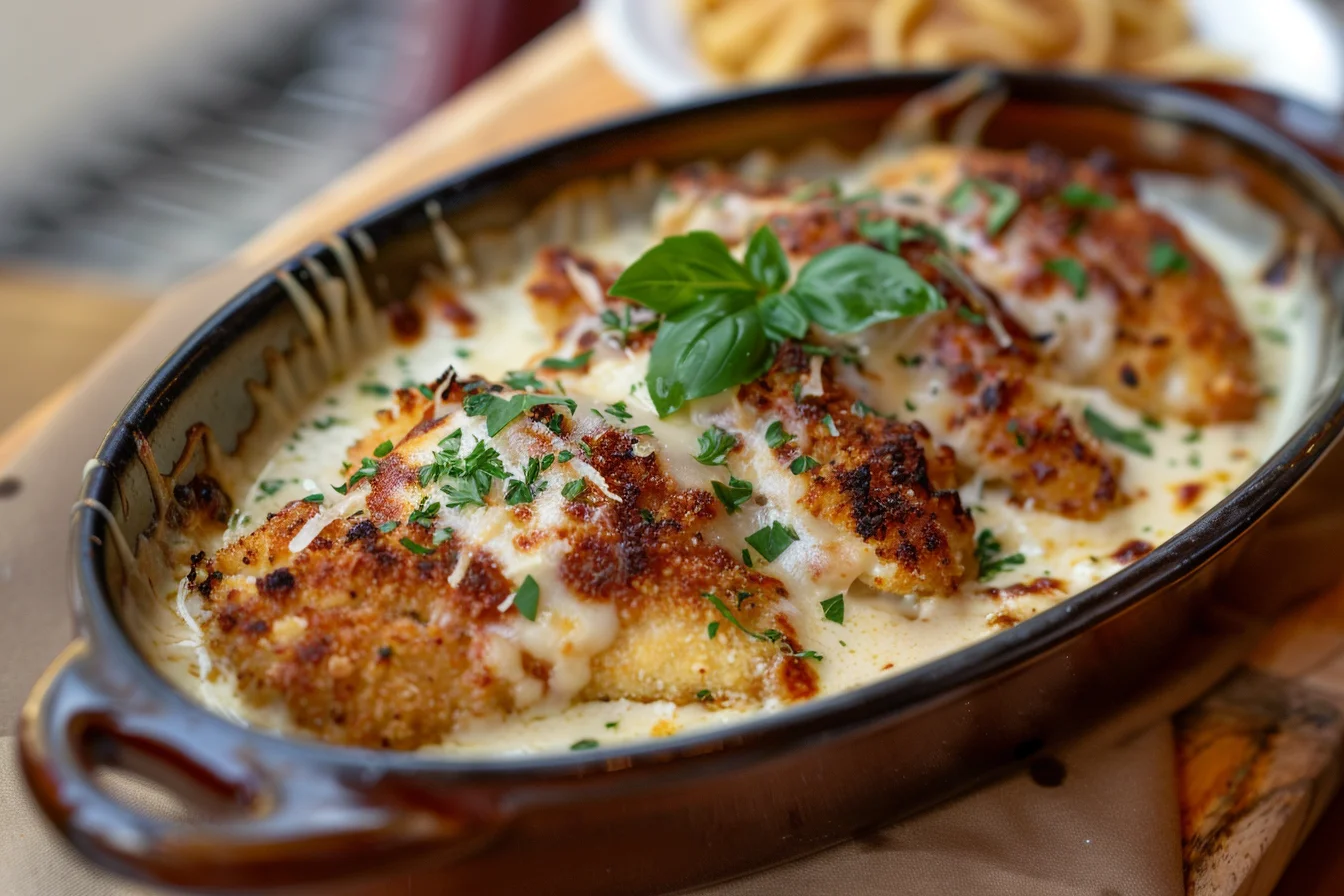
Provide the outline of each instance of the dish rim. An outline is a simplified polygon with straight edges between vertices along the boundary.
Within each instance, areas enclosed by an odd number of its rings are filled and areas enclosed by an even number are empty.
[[[488,756],[476,754],[438,755],[337,745],[237,723],[199,704],[163,677],[139,651],[119,620],[102,570],[107,522],[87,504],[90,499],[112,507],[120,471],[137,459],[133,431],[153,432],[197,374],[206,373],[218,354],[274,310],[277,271],[300,272],[304,261],[327,247],[314,242],[248,285],[200,324],[159,366],[118,415],[85,479],[71,534],[75,611],[90,635],[90,651],[99,661],[115,663],[173,713],[189,712],[204,724],[224,726],[267,750],[298,751],[325,764],[411,774],[437,772],[483,780],[550,778],[694,758],[707,753],[763,754],[848,735],[926,704],[950,699],[978,681],[998,677],[1035,659],[1205,565],[1269,512],[1309,472],[1344,432],[1344,371],[1331,384],[1329,395],[1252,475],[1216,505],[1141,560],[1018,625],[891,676],[721,727],[705,727],[664,739],[647,738],[586,750]],[[945,81],[956,72],[943,70],[819,78],[800,83],[747,90],[622,117],[500,155],[394,198],[336,232],[347,239],[354,230],[381,231],[432,199],[449,209],[546,161],[589,152],[598,144],[647,128],[749,104],[786,105],[830,98],[856,100],[882,93],[914,93]],[[1241,112],[1203,95],[1164,84],[1048,73],[996,74],[1014,100],[1068,107],[1091,103],[1140,118],[1165,119],[1227,139],[1308,197],[1344,240],[1344,183],[1305,150]]]

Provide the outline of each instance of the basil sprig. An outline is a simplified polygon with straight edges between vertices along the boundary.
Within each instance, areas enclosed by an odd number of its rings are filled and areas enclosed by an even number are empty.
[[[661,418],[673,413],[687,401],[717,393],[761,376],[772,362],[778,341],[803,338],[813,323],[833,333],[851,333],[881,321],[944,309],[945,299],[900,257],[859,243],[841,246],[820,253],[801,266],[792,289],[784,290],[791,273],[787,256],[773,231],[763,225],[753,236],[740,263],[717,234],[703,230],[666,238],[630,265],[608,292],[661,313],[664,317],[650,355],[647,383],[652,402]]]

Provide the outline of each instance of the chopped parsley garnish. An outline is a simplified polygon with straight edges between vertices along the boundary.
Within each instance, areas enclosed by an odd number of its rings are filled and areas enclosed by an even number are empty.
[[[652,428],[647,425],[639,425],[630,430],[630,434],[637,436],[651,436],[654,434]]]
[[[906,410],[913,413],[913,412],[917,411],[917,407],[914,402],[910,398],[906,398],[903,403]]]
[[[972,196],[979,192],[990,203],[986,216],[986,231],[989,236],[997,236],[1007,225],[1019,209],[1020,199],[1016,190],[1009,186],[983,178],[970,178],[961,182],[946,199],[945,204],[951,210],[959,214],[964,213],[970,209]]]
[[[585,738],[573,743],[570,747],[571,751],[580,751],[598,748],[599,744],[597,740],[590,738]]]
[[[429,529],[433,529],[435,519],[440,510],[440,503],[436,501],[431,502],[428,495],[422,497],[418,505],[410,514],[407,520],[408,524],[417,524]]]
[[[506,372],[502,382],[510,388],[521,391],[532,390],[542,390],[546,388],[545,384],[541,381],[530,371],[515,370]]]
[[[784,635],[777,630],[770,629],[759,632],[753,631],[741,623],[723,600],[711,593],[702,594],[720,613],[728,622],[752,639],[777,643],[781,643]],[[811,650],[795,652],[787,642],[783,642],[781,646],[786,655],[802,658],[809,658],[821,660],[822,656]],[[739,599],[739,609],[742,604]]]
[[[1141,424],[1148,429],[1155,431],[1161,431],[1165,428],[1162,420],[1149,414],[1142,414],[1140,418]]]
[[[531,575],[527,575],[513,596],[512,604],[519,614],[530,621],[535,621],[539,605],[539,598],[540,594],[538,585]]]
[[[453,527],[442,527],[435,530],[432,537],[432,543],[437,546],[451,539],[455,533]]]
[[[830,598],[825,599],[820,602],[824,617],[828,620],[843,625],[845,612],[844,594],[837,594]]]
[[[1114,443],[1149,458],[1153,455],[1153,449],[1142,429],[1125,429],[1118,426],[1089,406],[1084,409],[1084,420],[1095,436],[1103,441]]]
[[[1262,338],[1272,343],[1283,345],[1288,343],[1289,339],[1287,334],[1282,328],[1266,326],[1259,329],[1258,331]]]
[[[573,399],[531,394],[515,394],[507,400],[493,393],[477,392],[466,397],[463,403],[464,412],[468,416],[485,416],[488,435],[494,437],[515,419],[529,409],[543,405],[565,405],[572,415],[578,406]]]
[[[389,440],[385,440],[374,449],[373,454],[375,458],[383,458],[393,450],[393,443]]]
[[[695,694],[696,700],[703,702],[708,702],[713,700],[712,692],[708,689],[702,689]]]
[[[707,627],[707,634],[709,639],[714,639],[719,631],[720,625],[720,621],[711,621]]]
[[[580,440],[578,444],[583,454],[587,458],[592,458],[592,447],[584,440]]]
[[[326,416],[312,421],[312,425],[320,431],[324,431],[344,421],[332,416]]]
[[[791,462],[789,469],[793,475],[799,475],[809,471],[819,466],[819,462],[807,455],[800,455]]]
[[[991,530],[986,529],[977,534],[975,548],[975,555],[980,567],[979,580],[985,581],[1012,567],[1023,565],[1027,560],[1021,552],[1002,556],[1002,547]]]
[[[1108,194],[1098,192],[1083,184],[1075,182],[1064,187],[1060,194],[1060,200],[1067,206],[1074,208],[1099,209],[1103,210],[1114,208],[1117,204],[1116,198]]]
[[[645,508],[639,508],[639,511],[641,518],[645,523],[652,524],[655,519],[653,513],[649,510]]]
[[[590,349],[570,359],[563,359],[555,357],[547,358],[541,361],[539,366],[544,368],[558,370],[569,370],[582,368],[588,364],[593,353]]]
[[[768,446],[772,449],[776,449],[794,440],[795,436],[786,432],[781,421],[774,421],[767,428],[765,435],[765,439]]]
[[[320,493],[316,493],[305,496],[302,500],[302,502],[319,504],[324,502],[324,495]]]
[[[771,525],[760,529],[745,538],[748,545],[753,548],[768,562],[772,562],[776,559],[793,543],[800,539],[792,528],[775,521]]]
[[[1197,427],[1191,429],[1189,433],[1183,437],[1182,441],[1187,444],[1193,444],[1199,442],[1202,438],[1202,430]]]
[[[265,496],[273,496],[281,490],[285,484],[285,480],[281,479],[269,479],[258,482],[258,488]]]
[[[886,414],[878,411],[874,408],[861,400],[856,399],[851,406],[851,411],[858,416],[875,416],[886,419],[894,419],[894,415]]]
[[[902,354],[897,354],[896,359],[903,367],[912,368],[921,366],[924,360],[923,355],[916,355],[910,356]]]
[[[586,490],[586,481],[583,479],[577,479],[569,481],[562,487],[561,492],[562,496],[567,499],[572,500],[580,496]]]
[[[506,483],[505,492],[505,499],[508,506],[530,503],[540,491],[544,490],[546,483],[538,484],[537,480],[541,471],[549,467],[554,460],[554,455],[548,454],[542,458],[530,457],[525,467],[522,479],[511,479]]]
[[[408,537],[401,537],[400,544],[405,548],[413,553],[420,555],[428,555],[434,553],[434,548],[425,546],[415,541]]]
[[[712,466],[722,465],[726,463],[727,456],[736,444],[736,438],[731,434],[717,427],[713,427],[703,432],[699,437],[697,445],[699,451],[694,458],[701,464]]]
[[[385,397],[390,395],[392,390],[387,386],[381,383],[373,382],[367,382],[358,384],[358,389],[361,393],[379,397]]]
[[[422,396],[429,400],[433,401],[435,398],[434,390],[425,384],[418,384],[416,387]]]
[[[1148,263],[1149,272],[1154,276],[1161,276],[1174,273],[1182,273],[1189,270],[1189,259],[1170,242],[1165,240],[1159,240],[1152,245],[1149,252]]]
[[[821,422],[831,437],[838,437],[839,433],[831,414],[827,414],[822,418]]]
[[[716,495],[723,504],[730,515],[736,512],[752,497],[753,487],[750,482],[738,479],[730,474],[727,485],[716,480],[710,482]]]
[[[754,564],[750,555],[749,550],[744,548],[741,555],[743,564],[748,568],[753,568]]]
[[[605,407],[605,412],[614,418],[623,422],[630,420],[632,416],[628,411],[625,402],[619,401]]]
[[[371,478],[377,474],[378,470],[378,464],[373,458],[365,457],[361,461],[360,467],[349,477],[347,487],[352,487],[363,479]]]
[[[619,721],[613,721],[611,722],[607,722],[604,727],[608,729],[616,729],[619,725]]]
[[[1044,264],[1044,269],[1060,278],[1071,286],[1076,299],[1081,299],[1085,297],[1088,285],[1088,275],[1086,270],[1080,262],[1073,258],[1060,257],[1047,260]]]
[[[397,520],[388,520],[378,526],[378,530],[384,534],[389,533],[398,527],[399,523]]]

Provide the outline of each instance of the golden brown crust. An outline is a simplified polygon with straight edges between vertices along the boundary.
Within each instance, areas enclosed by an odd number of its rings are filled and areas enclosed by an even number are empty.
[[[1017,287],[1027,299],[1042,294],[1053,276],[1043,267],[1049,259],[1065,257],[1080,261],[1096,291],[1109,294],[1116,305],[1116,339],[1112,352],[1086,382],[1104,387],[1118,400],[1154,416],[1178,415],[1190,424],[1252,419],[1260,393],[1254,371],[1252,344],[1219,277],[1171,221],[1137,203],[1131,181],[1103,156],[1079,165],[1045,149],[1022,154],[977,150],[961,156],[965,174],[1013,186],[1023,203],[1011,226],[1011,239],[1024,240],[1030,262]],[[1113,208],[1076,209],[1059,202],[1062,191],[1075,182],[1115,198]],[[1150,269],[1153,248],[1165,243],[1181,256],[1180,270],[1157,272]]]
[[[414,428],[386,417],[378,435],[405,429],[398,447],[377,462],[362,516],[334,519],[304,548],[291,556],[289,545],[321,508],[296,501],[210,560],[198,555],[190,579],[209,609],[204,627],[210,648],[237,672],[241,695],[256,705],[281,702],[299,727],[332,742],[406,749],[437,742],[469,720],[518,710],[515,685],[494,672],[489,645],[495,627],[517,617],[516,606],[499,609],[517,589],[488,550],[459,534],[433,547],[430,528],[407,522],[407,494],[419,494],[419,469],[405,459],[404,450],[415,439],[437,441],[449,426],[421,419],[429,401],[407,395],[402,416],[421,420]],[[723,511],[708,492],[681,489],[663,473],[656,457],[635,455],[636,437],[606,426],[584,437],[590,462],[619,501],[592,487],[563,504],[567,523],[555,530],[528,529],[513,542],[522,551],[556,539],[568,544],[558,573],[578,599],[614,605],[621,626],[613,644],[593,658],[581,699],[695,702],[708,690],[717,705],[755,705],[766,699],[799,700],[816,693],[816,679],[780,606],[786,591],[778,581],[746,567],[724,550],[707,543],[701,530]],[[722,599],[751,632],[777,632],[773,639],[753,638],[733,626],[705,596],[708,592]],[[525,526],[533,514],[530,505],[505,508],[496,487],[484,514],[509,514]],[[545,691],[551,670],[544,661],[523,653],[522,671]],[[548,406],[530,412],[538,422],[537,454]],[[453,384],[447,400],[461,401],[462,386]]]
[[[974,524],[955,490],[955,458],[950,449],[934,446],[926,429],[918,423],[905,423],[855,411],[855,395],[834,382],[833,359],[827,358],[820,365],[822,395],[794,395],[794,386],[810,373],[811,360],[796,343],[785,343],[767,375],[739,389],[739,400],[763,419],[779,420],[789,433],[801,436],[808,455],[820,465],[805,474],[809,484],[801,503],[811,513],[861,538],[884,563],[895,564],[898,571],[873,584],[896,593],[946,594],[956,590],[962,579],[975,574],[973,543]],[[779,463],[788,465],[803,453],[794,441],[774,450]]]

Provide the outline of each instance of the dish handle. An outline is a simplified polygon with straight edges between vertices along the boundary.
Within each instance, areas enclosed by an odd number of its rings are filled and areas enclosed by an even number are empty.
[[[76,641],[43,673],[22,711],[19,741],[22,764],[29,786],[44,811],[87,856],[118,872],[158,883],[215,890],[317,883],[407,868],[430,859],[443,865],[483,848],[501,828],[498,818],[485,795],[454,791],[446,798],[376,769],[324,762],[308,750],[276,741],[257,751],[256,736],[214,719],[205,724],[169,712],[129,686],[81,640]],[[122,769],[167,789],[187,813],[155,811],[143,799],[126,802],[109,791],[99,769]]]

